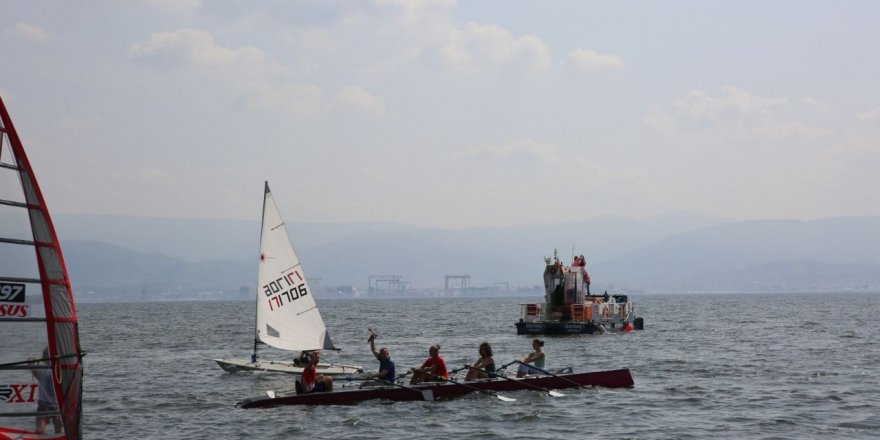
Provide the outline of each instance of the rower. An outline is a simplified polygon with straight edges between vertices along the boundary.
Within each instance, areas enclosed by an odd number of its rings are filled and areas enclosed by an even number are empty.
[[[429,356],[421,367],[411,369],[414,374],[409,384],[416,384],[421,382],[434,381],[438,379],[448,379],[448,371],[444,359],[439,355],[440,345],[436,343],[429,348]]]
[[[541,372],[531,367],[528,363],[533,363],[533,367],[543,369],[545,365],[545,354],[542,350],[545,341],[536,338],[533,340],[532,345],[534,351],[522,360],[516,377],[523,377],[529,374],[538,374]]]
[[[391,359],[389,350],[385,347],[383,347],[377,352],[375,345],[376,334],[372,334],[369,339],[371,350],[374,355],[379,362],[379,371],[376,373],[370,373],[368,376],[372,378],[376,378],[382,381],[389,382],[395,382],[395,364]]]
[[[331,377],[316,374],[316,368],[319,361],[319,351],[314,351],[303,360],[308,361],[308,365],[304,369],[302,375],[301,380],[297,389],[298,394],[304,394],[318,392],[332,391],[333,387],[333,382]]]

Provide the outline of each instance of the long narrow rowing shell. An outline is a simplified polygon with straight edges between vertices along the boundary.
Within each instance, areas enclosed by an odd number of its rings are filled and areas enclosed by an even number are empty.
[[[323,405],[344,404],[376,399],[382,399],[400,401],[423,400],[423,391],[431,391],[435,399],[454,397],[474,392],[474,388],[487,391],[503,391],[532,390],[536,387],[551,389],[556,389],[586,386],[597,386],[609,388],[629,388],[635,384],[628,368],[616,370],[548,376],[533,377],[511,380],[502,379],[466,382],[466,386],[449,383],[432,383],[410,386],[406,388],[391,386],[382,386],[357,389],[299,395],[293,394],[285,395],[279,394],[272,397],[265,396],[247,399],[236,404],[239,408],[264,408],[285,405]]]

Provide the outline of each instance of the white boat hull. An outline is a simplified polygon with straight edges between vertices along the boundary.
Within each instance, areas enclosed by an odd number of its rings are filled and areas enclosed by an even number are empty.
[[[304,368],[293,365],[293,362],[264,360],[255,363],[245,359],[213,359],[221,368],[229,373],[233,373],[245,371],[262,371],[292,374],[301,374]],[[363,368],[359,366],[319,363],[317,367],[317,374],[330,376],[355,374],[363,372]]]

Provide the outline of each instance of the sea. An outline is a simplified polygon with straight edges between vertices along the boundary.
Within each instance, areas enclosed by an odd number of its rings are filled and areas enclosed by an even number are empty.
[[[548,368],[572,367],[576,372],[629,368],[636,384],[628,389],[564,389],[560,398],[536,391],[505,392],[517,401],[508,403],[487,395],[473,394],[449,400],[404,402],[372,401],[336,406],[295,406],[247,410],[234,407],[238,400],[293,388],[293,376],[269,373],[225,373],[212,358],[249,358],[253,348],[254,303],[249,301],[222,302],[210,301],[78,304],[85,369],[83,430],[88,439],[269,439],[298,438],[395,440],[416,438],[539,439],[615,438],[620,439],[773,439],[880,438],[880,294],[673,294],[633,296],[637,315],[644,317],[644,330],[618,334],[544,337]],[[379,367],[367,344],[368,326],[379,332],[378,345],[388,347],[399,371],[422,363],[431,344],[441,343],[441,354],[452,368],[477,359],[479,343],[490,342],[498,365],[528,355],[533,337],[516,335],[514,324],[520,317],[520,305],[539,298],[482,298],[436,297],[413,299],[319,299],[319,307],[338,351],[324,354],[321,360],[361,365],[372,371]],[[290,359],[288,352],[262,350],[266,358]],[[338,381],[336,387],[352,385]]]

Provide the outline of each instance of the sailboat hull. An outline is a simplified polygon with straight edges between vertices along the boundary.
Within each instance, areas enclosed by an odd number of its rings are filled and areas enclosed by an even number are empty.
[[[255,363],[245,359],[213,359],[224,371],[231,373],[254,371],[261,371],[291,374],[301,374],[304,368],[295,366],[292,362],[263,360]],[[348,365],[319,363],[317,367],[317,374],[331,376],[356,374],[363,373],[363,367]]]

